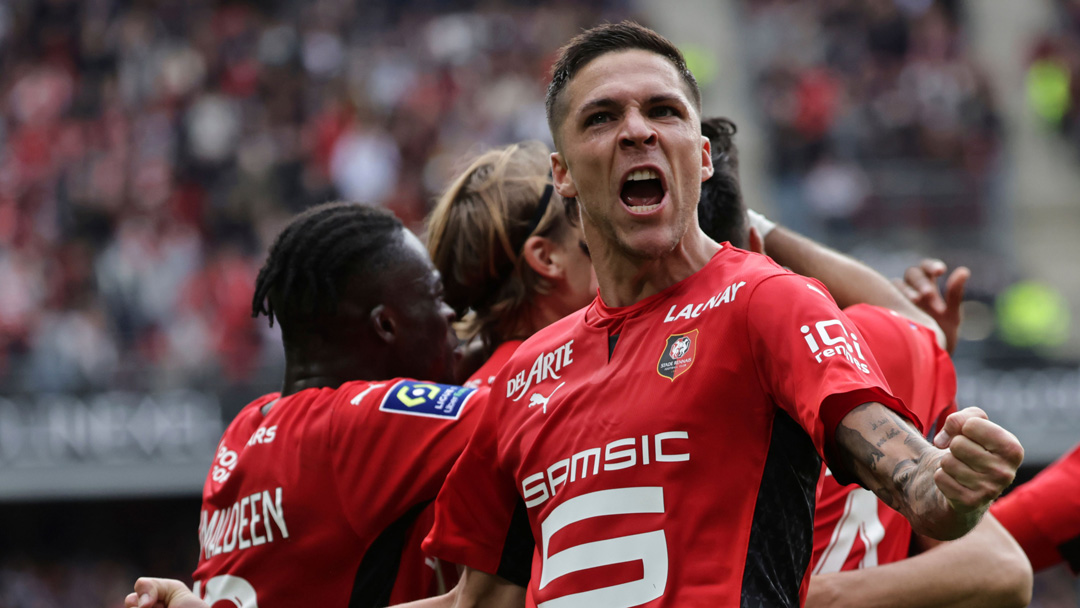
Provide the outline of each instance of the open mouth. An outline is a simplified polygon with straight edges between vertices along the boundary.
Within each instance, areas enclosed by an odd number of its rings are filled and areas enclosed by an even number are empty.
[[[635,213],[646,213],[659,207],[663,200],[665,193],[659,173],[655,170],[646,168],[633,171],[629,174],[620,192],[620,200]]]

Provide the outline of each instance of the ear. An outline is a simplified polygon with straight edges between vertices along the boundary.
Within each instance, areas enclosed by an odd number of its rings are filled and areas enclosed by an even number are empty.
[[[749,250],[755,253],[761,254],[765,254],[764,240],[756,228],[752,226],[749,229]]]
[[[551,162],[553,182],[555,190],[558,194],[564,198],[573,198],[579,196],[568,166],[558,151],[551,154]]]
[[[549,280],[558,280],[565,276],[566,271],[560,251],[554,242],[550,238],[539,236],[531,236],[526,240],[522,253],[524,260],[532,270],[542,277]]]
[[[393,309],[381,304],[372,309],[369,320],[376,336],[380,339],[387,343],[392,343],[396,340],[397,332],[397,323],[396,316]]]
[[[701,180],[703,183],[714,175],[714,168],[711,155],[711,143],[707,137],[701,135],[702,145],[702,157]]]

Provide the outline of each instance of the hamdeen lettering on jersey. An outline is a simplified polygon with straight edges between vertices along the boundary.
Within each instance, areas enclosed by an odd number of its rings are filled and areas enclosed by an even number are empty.
[[[350,382],[336,389],[308,389],[286,397],[267,395],[246,406],[226,429],[205,484],[199,534],[201,551],[194,577],[196,594],[211,604],[224,599],[242,606],[381,606],[388,605],[411,524],[434,497],[473,429],[480,403],[488,391],[402,379],[373,382]],[[425,571],[401,573],[401,580],[424,580]],[[429,568],[422,560],[406,559],[402,568]],[[395,596],[409,599],[407,590],[394,590]]]
[[[527,605],[552,608],[576,606],[799,606],[812,547],[814,496],[822,454],[830,454],[833,431],[840,419],[856,405],[875,400],[911,417],[900,401],[891,397],[866,344],[858,346],[850,324],[819,283],[784,271],[769,259],[724,245],[702,271],[628,308],[609,308],[599,301],[540,332],[519,348],[499,375],[477,428],[436,501],[436,524],[424,547],[432,555],[528,586]],[[803,327],[815,331],[816,351],[808,342]]]

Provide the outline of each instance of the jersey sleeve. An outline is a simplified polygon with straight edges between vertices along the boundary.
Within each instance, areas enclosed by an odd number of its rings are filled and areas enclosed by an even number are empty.
[[[379,383],[353,383],[340,388],[334,408],[329,441],[333,471],[343,510],[353,527],[359,531],[385,527],[410,509],[435,498],[440,486],[467,442],[482,409],[487,390],[401,379]],[[372,522],[372,517],[385,519]]]
[[[435,503],[435,523],[423,546],[424,552],[440,559],[499,576],[521,586],[526,586],[529,579],[533,540],[524,503],[517,492],[512,475],[505,473],[499,463],[497,409],[494,394],[492,403],[487,407],[465,450],[446,479]]]
[[[1047,468],[1034,478],[995,503],[990,511],[1021,545],[1036,571],[1055,565],[1063,561],[1067,562],[1074,573],[1080,574],[1080,446]]]
[[[760,380],[766,393],[810,435],[819,453],[826,458],[833,473],[842,479],[844,467],[833,455],[833,437],[838,423],[855,407],[868,402],[879,402],[920,426],[918,420],[901,401],[893,396],[866,343],[820,283],[812,279],[793,274],[782,274],[766,278],[755,286],[748,303],[747,321],[750,346]]]
[[[957,378],[951,358],[938,343],[937,335],[930,329],[888,309],[867,304],[857,304],[844,309],[845,314],[859,333],[859,337],[868,344],[893,395],[902,400],[905,405],[918,419],[927,437],[933,437],[943,424],[946,417],[957,410],[956,403]]]

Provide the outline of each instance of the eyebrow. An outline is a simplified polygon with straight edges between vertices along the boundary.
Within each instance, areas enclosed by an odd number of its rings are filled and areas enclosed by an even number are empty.
[[[604,97],[586,102],[577,112],[578,116],[584,115],[591,111],[598,109],[611,107],[620,105],[621,104],[612,98]],[[645,105],[654,105],[662,103],[677,103],[682,106],[687,106],[686,100],[676,95],[664,94],[657,94],[647,99]]]

